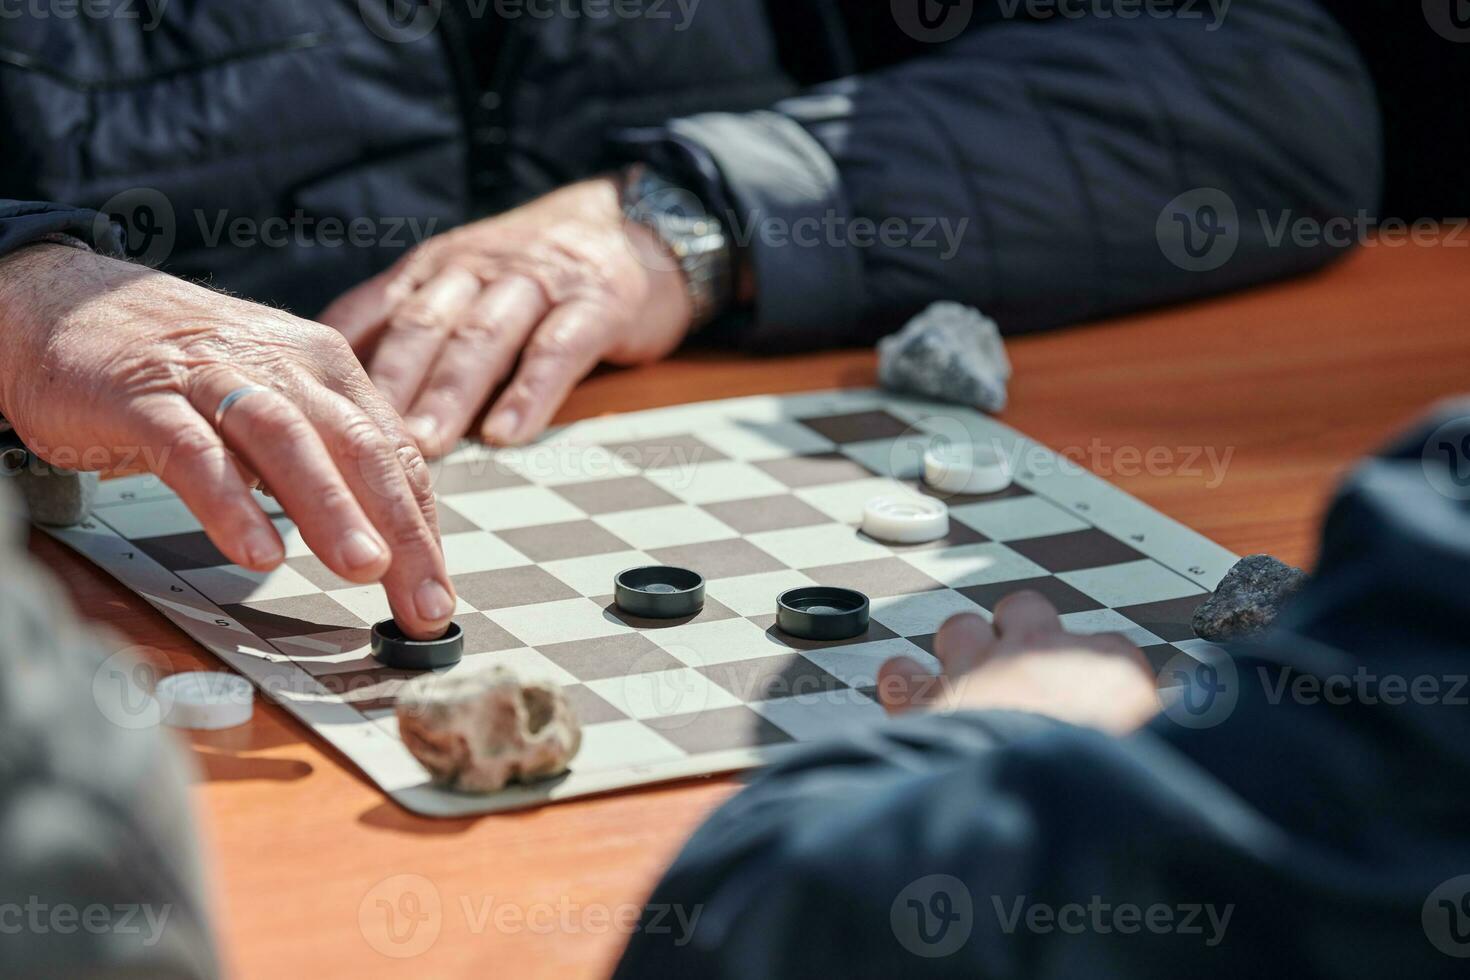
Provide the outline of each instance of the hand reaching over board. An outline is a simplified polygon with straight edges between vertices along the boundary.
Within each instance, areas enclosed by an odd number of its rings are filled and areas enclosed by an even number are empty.
[[[257,476],[270,487],[311,548],[332,571],[354,583],[384,582],[395,617],[407,632],[420,637],[442,634],[454,612],[453,588],[445,568],[426,465],[397,415],[374,389],[341,336],[327,327],[220,294],[158,272],[67,247],[44,245],[23,249],[0,262],[0,334],[8,350],[0,376],[0,407],[33,453],[60,466],[98,470],[140,462],[175,490],[221,552],[244,569],[270,571],[286,558],[281,536],[249,491]]]
[[[693,315],[682,274],[647,228],[625,221],[615,180],[603,178],[570,185],[506,214],[474,223],[429,240],[387,271],[338,298],[320,318],[343,333],[367,363],[369,373],[393,407],[404,414],[422,449],[433,455],[449,451],[488,403],[492,403],[480,435],[496,445],[518,445],[539,436],[574,386],[600,362],[631,366],[665,357],[684,340]],[[492,400],[492,393],[508,379],[505,390]]]
[[[937,678],[915,661],[901,657],[886,662],[879,674],[878,693],[885,708],[895,715],[922,707],[943,710],[1021,710],[1047,715],[1070,723],[1122,734],[1140,727],[1160,709],[1154,679],[1142,651],[1118,634],[1077,635],[1064,631],[1056,608],[1038,593],[1019,590],[996,605],[993,623],[976,614],[962,614],[948,619],[935,637],[935,653],[944,673]]]

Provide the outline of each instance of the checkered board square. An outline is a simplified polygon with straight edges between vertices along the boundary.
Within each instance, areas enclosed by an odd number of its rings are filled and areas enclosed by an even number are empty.
[[[965,611],[988,615],[1004,594],[1034,588],[1055,601],[1069,627],[1085,631],[1123,631],[1160,664],[1199,647],[1189,628],[1190,612],[1234,562],[1234,556],[1005,426],[978,413],[864,390],[705,403],[579,422],[524,450],[462,449],[436,467],[443,540],[467,642],[461,671],[496,663],[561,683],[584,725],[584,746],[564,778],[486,796],[459,795],[435,788],[397,736],[393,699],[412,674],[381,667],[368,653],[369,625],[390,615],[381,590],[341,581],[312,556],[274,502],[261,498],[287,539],[288,562],[266,576],[229,565],[172,493],[150,476],[105,483],[93,516],[79,527],[51,532],[121,580],[339,750],[396,801],[421,815],[454,816],[514,809],[622,788],[761,765],[802,743],[884,721],[872,692],[880,664],[898,654],[935,667],[931,639],[945,616]],[[919,546],[891,546],[865,537],[858,529],[864,501],[882,492],[931,493],[916,478],[924,446],[959,441],[993,444],[1015,462],[1016,483],[1000,494],[948,498],[953,526],[947,539]],[[777,594],[810,583],[855,587],[872,598],[872,623],[866,635],[833,644],[792,639],[774,625]],[[654,562],[692,567],[707,578],[707,603],[699,616],[671,622],[640,619],[620,612],[610,597],[616,571]]]

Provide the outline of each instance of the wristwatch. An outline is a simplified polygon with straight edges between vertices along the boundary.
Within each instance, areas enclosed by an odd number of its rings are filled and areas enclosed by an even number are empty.
[[[624,169],[621,193],[622,208],[627,219],[650,229],[671,253],[684,275],[693,310],[691,331],[707,324],[729,307],[734,295],[734,272],[735,258],[730,238],[723,224],[696,195],[667,179],[643,164],[636,164]]]

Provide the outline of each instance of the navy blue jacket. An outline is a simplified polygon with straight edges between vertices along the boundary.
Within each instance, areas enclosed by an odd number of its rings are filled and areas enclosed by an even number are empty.
[[[1226,290],[1319,267],[1340,249],[1318,242],[1271,241],[1281,218],[1325,220],[1375,206],[1381,178],[1378,113],[1369,76],[1345,32],[1314,0],[1178,0],[1179,16],[1140,16],[1138,0],[1055,4],[845,0],[721,0],[693,5],[647,0],[648,16],[476,17],[498,5],[446,0],[394,22],[388,0],[177,0],[161,5],[99,0],[115,16],[0,17],[0,199],[0,253],[58,229],[92,238],[100,229],[87,210],[102,208],[129,232],[129,251],[166,269],[310,316],[418,240],[636,156],[665,161],[733,215],[757,282],[756,314],[733,339],[754,349],[868,343],[935,299],[962,300],[985,309],[1010,330],[1046,327]],[[1195,247],[1235,240],[1228,261],[1202,269],[1170,259],[1190,223]],[[1165,206],[1190,190],[1226,196],[1239,221],[1189,205],[1177,219]]]
[[[1191,675],[1192,694],[1132,737],[1116,738],[1024,714],[984,713],[907,719],[843,741],[811,748],[800,758],[763,774],[697,832],[653,895],[644,930],[632,938],[618,978],[815,977],[1097,978],[1464,977],[1470,942],[1470,406],[1456,405],[1355,471],[1329,513],[1315,578],[1261,642],[1232,648],[1210,671]]]

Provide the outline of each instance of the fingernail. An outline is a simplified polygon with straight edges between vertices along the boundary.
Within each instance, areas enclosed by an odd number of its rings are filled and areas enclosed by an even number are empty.
[[[244,542],[246,556],[252,568],[264,568],[273,567],[284,560],[284,552],[275,534],[263,529],[249,531]]]
[[[422,416],[410,416],[404,419],[405,425],[411,435],[421,446],[434,440],[437,430],[437,426],[433,420]]]
[[[520,425],[520,414],[514,409],[505,409],[500,412],[492,419],[488,429],[489,441],[497,443],[509,443],[514,440]]]
[[[359,529],[354,529],[345,536],[340,547],[340,557],[344,565],[350,569],[359,569],[375,565],[381,562],[385,554],[384,548],[370,535]]]
[[[447,620],[452,617],[455,607],[454,600],[444,586],[434,580],[426,580],[418,589],[415,595],[415,606],[420,617],[427,621],[436,622]]]

